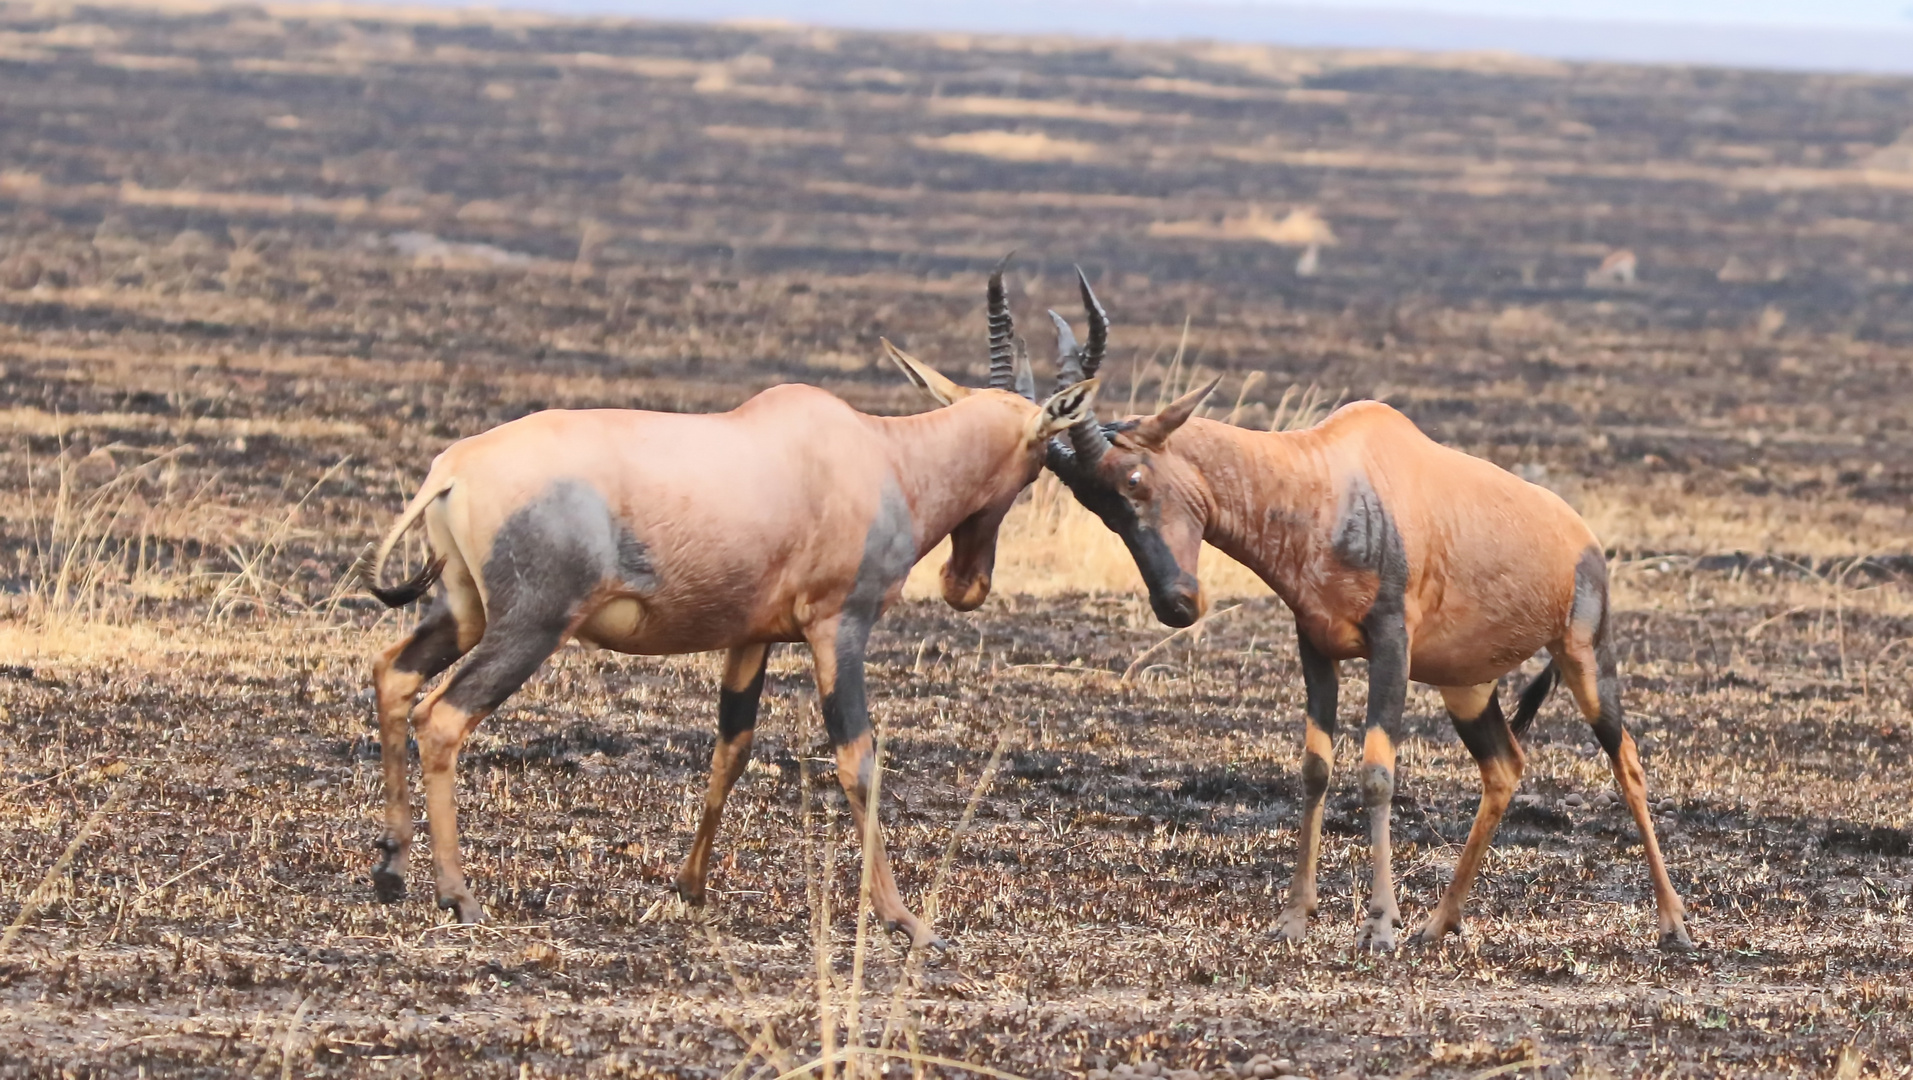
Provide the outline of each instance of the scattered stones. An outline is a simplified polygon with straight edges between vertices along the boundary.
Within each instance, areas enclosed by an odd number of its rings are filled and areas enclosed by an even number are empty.
[[[1596,793],[1593,799],[1594,805],[1599,808],[1606,808],[1612,806],[1619,798],[1612,788],[1603,788]]]
[[[1244,1063],[1227,1067],[1227,1074],[1244,1080],[1309,1080],[1304,1076],[1298,1075],[1294,1061],[1284,1058],[1276,1058],[1266,1053],[1259,1053]]]
[[[1582,795],[1578,793],[1569,793],[1563,800],[1564,805],[1572,809],[1577,809],[1582,807],[1585,801]]]
[[[1667,814],[1672,814],[1678,810],[1678,801],[1673,797],[1669,796],[1662,799],[1656,808],[1661,812]]]

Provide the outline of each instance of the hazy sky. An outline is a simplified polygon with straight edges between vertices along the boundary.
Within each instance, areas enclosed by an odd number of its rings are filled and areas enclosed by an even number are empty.
[[[1913,0],[1822,0],[1813,4],[1796,0],[1287,0],[1299,6],[1372,9],[1387,8],[1485,15],[1744,25],[1775,25],[1913,28]],[[1237,0],[1246,5],[1258,0]]]

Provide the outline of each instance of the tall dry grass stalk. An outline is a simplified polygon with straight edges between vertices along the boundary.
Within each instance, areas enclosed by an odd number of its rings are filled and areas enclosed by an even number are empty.
[[[763,1065],[753,1072],[751,1062],[762,1060],[780,1079],[814,1075],[828,1080],[841,1073],[843,1080],[882,1075],[878,1062],[899,1060],[915,1064],[917,1080],[927,1080],[927,1067],[940,1064],[1006,1080],[1022,1080],[1012,1075],[973,1064],[922,1054],[918,1021],[912,1010],[910,994],[919,986],[926,950],[912,942],[896,975],[883,1025],[873,1045],[866,1045],[863,1003],[872,940],[869,931],[874,867],[869,854],[880,841],[880,803],[883,769],[883,742],[879,739],[873,752],[871,789],[861,842],[861,862],[849,978],[840,983],[835,971],[836,953],[833,930],[833,874],[837,853],[837,819],[820,812],[810,761],[800,757],[800,850],[811,914],[811,930],[819,1053],[814,1059],[794,1064],[767,1021],[752,1036],[741,1022],[726,1022],[746,1046],[744,1055],[726,1074],[731,1078],[762,1074]],[[933,928],[940,909],[940,898],[958,849],[1015,736],[1015,728],[1004,727],[945,845],[920,910],[923,918]],[[707,918],[700,920],[711,943],[725,963],[739,992],[753,997],[732,963],[717,928]],[[901,1037],[909,1046],[894,1045]]]
[[[273,574],[273,564],[298,532],[299,518],[312,498],[350,463],[341,459],[285,510],[261,514],[222,504],[213,498],[217,472],[192,487],[181,483],[179,459],[193,448],[181,445],[124,465],[107,449],[80,456],[63,445],[50,462],[37,462],[28,454],[23,485],[7,493],[0,510],[22,522],[26,541],[19,566],[26,585],[12,605],[0,606],[0,616],[15,615],[40,633],[78,635],[93,627],[121,628],[153,620],[151,602],[204,601],[212,623],[227,623],[241,611],[268,617],[328,615],[349,583],[342,579],[332,595],[313,602]]]
[[[109,477],[89,482],[80,460],[62,446],[53,463],[53,487],[36,484],[32,459],[26,465],[24,519],[27,531],[25,613],[31,624],[44,627],[67,623],[120,621],[130,614],[140,595],[164,595],[175,590],[174,573],[164,567],[168,539],[179,522],[180,502],[175,491],[176,472],[169,468],[182,449],[168,450],[127,468],[112,462]],[[191,505],[201,492],[182,500]]]

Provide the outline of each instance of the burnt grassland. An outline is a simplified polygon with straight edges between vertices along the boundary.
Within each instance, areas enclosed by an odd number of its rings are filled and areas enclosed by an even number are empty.
[[[1313,1077],[1908,1075],[1913,611],[1905,570],[1913,528],[1913,81],[1254,49],[232,8],[129,10],[0,4],[0,916],[0,1075],[772,1075],[811,1059],[858,985],[864,1036],[1021,1075],[1058,1078],[1130,1061],[1214,1074],[1264,1052]],[[348,594],[339,576],[449,441],[545,406],[721,409],[776,381],[811,380],[877,412],[918,408],[874,347],[882,334],[973,383],[982,378],[982,272],[1012,246],[1020,324],[1043,356],[1042,305],[1071,311],[1068,264],[1085,264],[1117,321],[1106,402],[1148,404],[1201,371],[1226,376],[1217,414],[1254,426],[1293,422],[1298,398],[1386,397],[1436,436],[1560,489],[1612,545],[1624,679],[1673,871],[1703,948],[1691,958],[1656,953],[1645,869],[1586,729],[1561,697],[1535,728],[1525,792],[1485,869],[1463,940],[1432,953],[1370,959],[1350,951],[1365,866],[1356,793],[1342,782],[1330,800],[1322,919],[1300,948],[1268,939],[1296,851],[1301,685],[1288,618],[1235,568],[1211,566],[1217,611],[1203,632],[1162,643],[1120,549],[1046,484],[1007,526],[997,598],[956,615],[919,588],[878,629],[870,681],[886,747],[885,817],[907,899],[921,909],[968,800],[978,799],[935,904],[954,953],[913,975],[891,943],[873,940],[855,977],[857,871],[800,654],[776,653],[756,761],[731,801],[705,921],[670,900],[712,740],[717,672],[712,657],[640,660],[567,648],[476,736],[460,769],[465,856],[492,926],[438,926],[421,860],[407,904],[375,905],[367,880],[379,789],[366,660],[406,622]],[[1412,924],[1438,896],[1473,812],[1476,774],[1429,691],[1414,691],[1396,816],[1404,910]],[[1638,283],[1590,285],[1588,271],[1616,247],[1638,255]],[[1344,722],[1363,705],[1360,664],[1345,670]]]

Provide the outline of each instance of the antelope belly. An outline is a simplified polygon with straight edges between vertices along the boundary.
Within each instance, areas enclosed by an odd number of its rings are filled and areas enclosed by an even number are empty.
[[[610,649],[625,651],[635,647],[644,622],[644,609],[638,600],[621,597],[607,601],[582,623],[576,632],[578,637]]]

